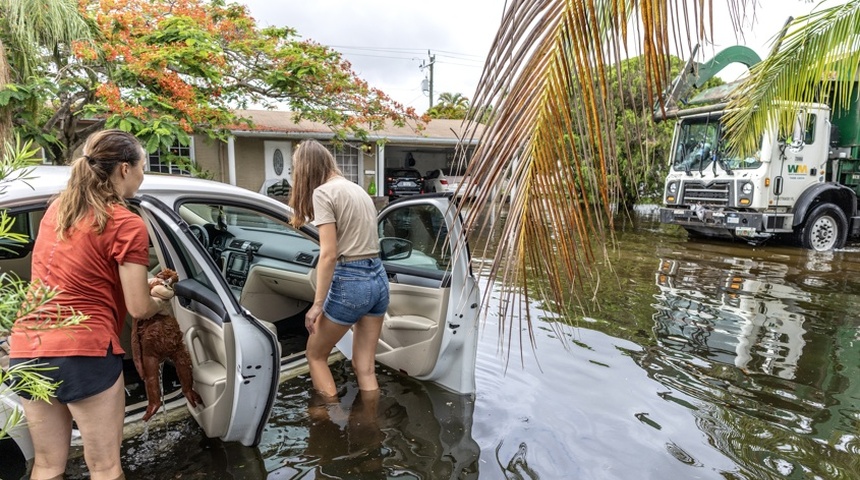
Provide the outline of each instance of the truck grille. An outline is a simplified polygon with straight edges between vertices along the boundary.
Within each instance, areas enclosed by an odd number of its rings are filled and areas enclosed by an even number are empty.
[[[728,205],[731,194],[732,186],[730,182],[714,182],[707,184],[703,182],[693,181],[684,182],[682,197],[683,203],[688,204],[696,203],[706,205],[715,205],[724,206]]]

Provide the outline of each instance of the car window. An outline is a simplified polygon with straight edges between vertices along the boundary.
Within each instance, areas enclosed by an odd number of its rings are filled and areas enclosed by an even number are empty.
[[[270,213],[247,206],[209,202],[188,202],[182,204],[179,209],[180,214],[213,258],[228,282],[235,285],[241,285],[250,269],[262,260],[280,262],[285,262],[293,266],[283,264],[283,268],[299,268],[303,270],[315,267],[319,253],[319,246],[315,240],[288,224],[285,217],[277,217]]]
[[[396,177],[421,177],[420,173],[416,170],[404,169],[400,169],[396,170],[391,170],[389,176]]]
[[[165,238],[159,240],[170,244],[180,256],[180,258],[172,259],[175,264],[181,264],[190,277],[196,280],[211,290],[215,290],[213,285],[201,266],[192,256],[185,242],[173,229],[167,227],[158,219],[162,231],[165,232]],[[170,266],[161,266],[163,268]]]
[[[8,233],[16,236],[20,235],[20,238],[8,238],[0,239],[0,259],[22,259],[28,255],[37,236],[40,223],[45,211],[43,207],[33,210],[18,212],[12,214],[7,212],[6,228],[8,228]],[[29,265],[21,267],[25,269],[25,276],[29,275]]]
[[[450,247],[446,242],[447,230],[447,225],[441,211],[433,205],[417,205],[413,206],[402,207],[392,211],[382,218],[378,225],[380,238],[389,237],[403,238],[410,241],[412,245],[412,254],[407,258],[400,260],[386,260],[387,263],[437,272],[448,270],[450,260]]]
[[[11,224],[7,233],[23,235],[26,236],[32,241],[35,237],[35,232],[31,231],[30,217],[32,213],[28,212],[11,215],[6,215]]]

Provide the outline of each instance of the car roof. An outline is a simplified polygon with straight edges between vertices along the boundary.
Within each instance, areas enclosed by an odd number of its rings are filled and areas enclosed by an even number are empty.
[[[285,204],[266,196],[244,188],[216,181],[191,177],[152,173],[146,173],[142,184],[136,196],[148,194],[171,202],[182,197],[193,197],[226,198],[238,196],[246,198],[250,196],[256,201],[271,207],[289,209]],[[50,198],[60,193],[66,186],[71,173],[71,166],[37,166],[24,169],[26,173],[23,178],[18,178],[17,170],[7,177],[15,180],[0,182],[0,206],[10,208],[37,200]]]

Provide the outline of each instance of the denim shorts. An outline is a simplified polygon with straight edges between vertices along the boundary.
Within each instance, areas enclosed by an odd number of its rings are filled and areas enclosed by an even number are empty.
[[[33,360],[33,364],[43,367],[56,367],[49,370],[39,371],[53,382],[61,382],[54,394],[60,403],[65,404],[76,402],[101,393],[112,387],[123,371],[123,356],[114,354],[110,345],[104,357],[79,356],[26,358],[10,358],[10,366],[12,366]],[[25,393],[19,392],[21,396],[29,400],[31,397]]]
[[[323,310],[326,317],[336,324],[351,326],[364,316],[383,316],[387,310],[389,303],[389,284],[385,270],[379,257],[345,262],[338,262],[334,270],[331,285],[324,304]]]

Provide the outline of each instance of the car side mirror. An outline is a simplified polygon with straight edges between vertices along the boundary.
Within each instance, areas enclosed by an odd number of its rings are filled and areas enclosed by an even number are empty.
[[[379,240],[380,250],[380,256],[381,260],[402,260],[410,257],[412,252],[412,242],[404,239],[393,237],[384,237]]]

